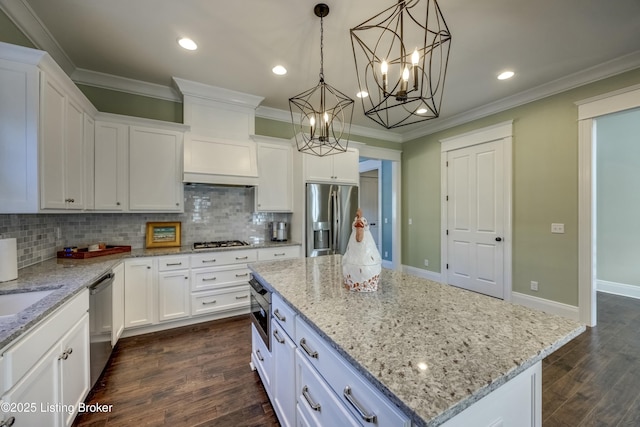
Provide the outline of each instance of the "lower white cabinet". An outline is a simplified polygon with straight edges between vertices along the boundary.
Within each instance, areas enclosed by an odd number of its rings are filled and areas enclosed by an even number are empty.
[[[89,390],[89,316],[87,311],[89,307],[88,290],[84,290],[79,294],[59,308],[4,352],[3,357],[4,363],[2,375],[4,377],[2,402],[19,405],[21,409],[3,414],[5,422],[9,422],[10,417],[14,417],[16,426],[70,426],[74,420],[79,403],[83,401]]]
[[[122,263],[116,266],[113,270],[114,275],[114,279],[112,287],[112,335],[111,342],[112,346],[115,346],[124,329],[125,323],[125,277],[124,275],[125,269]]]
[[[190,303],[189,270],[180,270],[176,271],[167,271],[158,273],[158,321],[167,321],[185,318],[191,314]]]
[[[282,327],[280,327],[276,320],[272,318],[271,331],[272,334],[271,339],[272,355],[275,362],[272,380],[272,403],[281,425],[287,427],[291,427],[295,426],[296,384],[295,370],[291,368],[295,366],[295,360],[296,344],[288,335]]]
[[[138,258],[125,261],[125,290],[124,294],[125,300],[124,308],[125,328],[154,324],[154,293],[153,262],[153,258]]]
[[[272,398],[273,359],[272,354],[267,347],[259,333],[257,331],[255,325],[251,324],[252,338],[252,349],[251,360],[261,379],[268,396],[271,400]]]

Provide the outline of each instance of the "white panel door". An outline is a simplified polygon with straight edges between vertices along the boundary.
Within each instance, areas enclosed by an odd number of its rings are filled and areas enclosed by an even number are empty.
[[[381,250],[379,231],[380,218],[379,217],[379,179],[377,175],[377,170],[375,175],[363,174],[360,175],[360,205],[364,217],[366,218],[369,225],[369,229],[379,252],[382,253]]]
[[[447,205],[448,261],[446,273],[447,283],[498,298],[504,298],[504,266],[503,241],[504,228],[503,165],[503,149],[501,143],[491,142],[447,152]]]

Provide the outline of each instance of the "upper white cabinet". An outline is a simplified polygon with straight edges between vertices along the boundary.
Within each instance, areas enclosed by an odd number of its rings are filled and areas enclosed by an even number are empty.
[[[293,160],[292,147],[288,141],[283,143],[266,142],[258,141],[257,145],[258,159],[258,171],[259,179],[256,191],[255,210],[263,212],[291,212],[293,208]]]
[[[188,128],[183,125],[144,119],[137,119],[113,114],[99,113],[96,124],[95,155],[95,210],[133,212],[183,212],[182,156],[184,131]]]
[[[91,119],[97,112],[88,100],[46,53],[41,51],[0,43],[0,85],[2,89],[0,100],[0,173],[0,213],[33,213],[41,211],[81,210],[86,208],[85,185],[92,185],[86,179],[87,162],[93,162],[87,156],[93,137],[85,131],[86,118]]]
[[[303,159],[304,175],[305,181],[314,182],[347,183],[358,185],[359,179],[359,168],[358,170],[359,155],[358,150],[354,148],[349,148],[347,152],[321,157],[305,154],[302,155]]]
[[[95,155],[94,172],[95,176],[94,209],[99,210],[123,211],[127,208],[128,194],[128,178],[127,174],[128,168],[128,141],[127,126],[117,123],[97,121],[95,125],[95,144],[94,149]]]
[[[131,126],[129,132],[129,210],[134,211],[183,211],[182,157],[183,145],[183,133],[168,130],[135,126]]]

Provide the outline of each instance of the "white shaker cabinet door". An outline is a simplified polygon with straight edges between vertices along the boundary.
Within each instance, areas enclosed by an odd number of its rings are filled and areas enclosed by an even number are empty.
[[[181,270],[179,271],[172,271],[160,272],[158,276],[158,298],[159,304],[158,321],[167,321],[179,319],[187,317],[191,314],[190,303],[190,295],[189,270]]]
[[[256,211],[287,212],[291,212],[293,208],[293,167],[292,146],[282,144],[282,145],[258,143],[258,163],[259,183],[257,188],[256,207]]]
[[[125,328],[154,324],[154,294],[153,271],[153,260],[148,258],[147,259],[129,260],[125,261]]]
[[[97,121],[95,125],[95,161],[94,165],[95,171],[95,186],[94,193],[96,210],[106,210],[121,211],[126,209],[128,175],[128,141],[127,126],[122,124]]]
[[[183,139],[183,133],[166,130],[147,128],[136,126],[131,126],[129,132],[129,209],[133,211],[183,211],[182,161]]]

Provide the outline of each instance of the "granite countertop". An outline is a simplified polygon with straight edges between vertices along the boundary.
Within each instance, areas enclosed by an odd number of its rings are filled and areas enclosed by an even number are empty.
[[[268,242],[239,247],[193,250],[191,246],[185,246],[172,248],[134,249],[130,252],[120,254],[84,259],[76,259],[54,258],[19,270],[17,280],[0,283],[0,294],[53,290],[51,294],[13,316],[0,317],[0,351],[65,302],[82,289],[90,285],[102,275],[118,265],[124,259],[138,257],[146,257],[172,255],[186,255],[198,253],[228,251],[246,249],[255,249],[282,246],[299,246],[299,243],[291,242]]]
[[[342,286],[341,256],[325,256],[316,258],[262,262],[249,265],[256,276],[268,284],[357,369],[394,402],[419,426],[438,426],[545,357],[584,331],[585,327],[576,322],[557,316],[547,314],[472,292],[383,268],[378,292],[369,293],[350,292]]]

